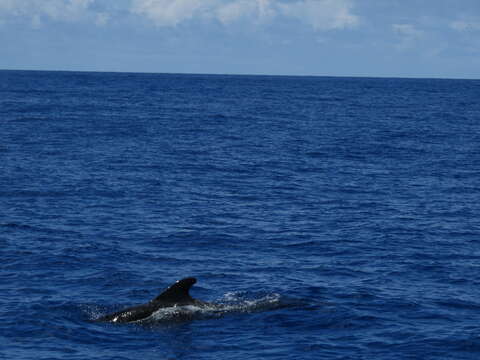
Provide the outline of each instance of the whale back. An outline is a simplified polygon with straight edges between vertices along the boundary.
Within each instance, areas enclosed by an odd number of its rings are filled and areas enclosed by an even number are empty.
[[[101,321],[107,321],[117,323],[125,323],[145,319],[151,315],[160,308],[179,305],[188,305],[193,304],[200,305],[205,303],[191,298],[189,291],[192,285],[196,283],[196,278],[190,277],[178,281],[169,287],[154,299],[145,304],[130,307],[114,313],[103,316],[95,320],[96,322]]]

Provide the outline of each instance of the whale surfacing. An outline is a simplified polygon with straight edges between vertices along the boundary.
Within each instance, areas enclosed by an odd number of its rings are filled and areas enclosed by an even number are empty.
[[[190,288],[196,283],[196,279],[192,277],[190,277],[179,280],[169,287],[159,295],[148,303],[127,308],[117,312],[103,316],[94,321],[101,321],[117,323],[125,323],[137,321],[145,319],[152,315],[153,313],[162,308],[191,305],[204,306],[209,304],[192,298],[189,293]]]

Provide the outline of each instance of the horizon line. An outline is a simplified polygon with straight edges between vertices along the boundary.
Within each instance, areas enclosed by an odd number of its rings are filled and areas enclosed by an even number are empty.
[[[99,70],[82,70],[46,69],[18,69],[0,68],[0,71],[25,72],[57,72],[80,73],[101,73],[124,74],[134,74],[157,75],[182,75],[205,76],[227,76],[238,77],[242,76],[255,77],[284,77],[321,78],[343,78],[378,79],[395,79],[418,80],[465,80],[478,81],[480,78],[454,77],[416,76],[374,75],[324,75],[302,74],[267,74],[261,73],[257,74],[241,73],[209,73],[169,72],[132,71]]]

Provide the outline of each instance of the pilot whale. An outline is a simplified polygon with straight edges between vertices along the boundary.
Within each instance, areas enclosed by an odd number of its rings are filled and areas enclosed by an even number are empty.
[[[159,309],[180,306],[193,305],[203,307],[208,306],[209,303],[192,298],[189,293],[190,288],[198,281],[194,277],[189,277],[177,281],[155,298],[147,303],[141,305],[130,307],[114,313],[103,316],[94,321],[101,321],[117,323],[127,323],[146,319]]]

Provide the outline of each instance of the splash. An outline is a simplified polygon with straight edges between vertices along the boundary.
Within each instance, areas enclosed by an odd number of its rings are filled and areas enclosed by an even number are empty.
[[[244,293],[238,293],[233,292],[225,294],[220,300],[210,303],[204,303],[196,305],[175,306],[159,309],[146,319],[138,321],[137,323],[159,323],[175,321],[182,321],[217,318],[236,313],[249,313],[273,310],[287,306],[282,300],[281,296],[276,293],[268,294],[261,296],[251,297]]]

